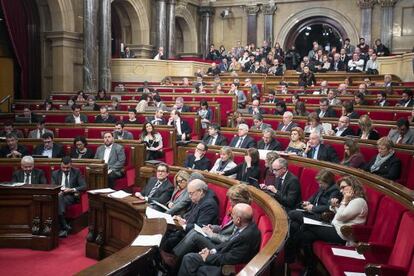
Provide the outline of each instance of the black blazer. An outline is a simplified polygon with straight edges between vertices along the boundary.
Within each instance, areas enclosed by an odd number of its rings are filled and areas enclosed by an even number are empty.
[[[6,158],[8,154],[10,154],[11,153],[10,148],[6,145],[7,146],[3,146],[0,150],[0,158]],[[28,149],[24,146],[22,145],[18,145],[17,147],[17,151],[20,152],[22,157],[28,155],[29,155],[29,153]]]
[[[101,115],[96,116],[95,119],[95,123],[107,123],[109,124],[114,123],[112,124],[116,123],[117,120],[116,119],[114,116],[109,114],[108,118],[105,120],[103,119]]]
[[[343,137],[350,135],[353,136],[355,135],[354,130],[353,132],[352,128],[349,127],[347,128],[342,132],[340,136]],[[335,128],[335,132],[337,131]]]
[[[325,190],[320,189],[308,199],[309,202],[314,205],[312,209],[312,212],[320,214],[329,210],[330,203],[330,199],[333,198],[338,198],[338,199],[342,198],[342,196],[337,186],[338,185],[333,184]]]
[[[236,264],[245,263],[249,262],[257,253],[259,250],[261,242],[261,234],[257,227],[255,223],[252,222],[238,235],[232,238],[227,241],[220,244],[216,247],[217,253],[215,254],[210,254],[205,261],[205,265],[219,266]]]
[[[79,158],[79,154],[76,149],[77,148],[72,148],[70,153],[70,157],[76,159],[94,159],[95,154],[92,149],[88,148],[87,149],[86,153],[82,155]]]
[[[273,138],[269,144],[268,150],[273,150],[278,151],[282,150],[282,146],[281,146],[280,142]],[[257,149],[263,149],[265,148],[265,144],[263,140],[262,139],[258,142],[257,147]]]
[[[225,146],[228,144],[227,138],[224,136],[220,134],[219,133],[215,141],[214,145]],[[203,139],[202,138],[203,143],[208,144],[209,141],[211,136],[207,134],[206,134]]]
[[[245,148],[245,149],[254,147],[255,149],[256,145],[256,141],[251,137],[252,136],[246,135],[242,143],[240,148]],[[237,145],[238,141],[240,138],[237,136],[235,136],[232,140],[229,146],[231,147],[235,147]]]
[[[287,131],[291,131],[291,129],[298,126],[297,124],[292,121],[285,130],[285,131],[289,132]],[[277,128],[278,131],[281,131],[284,126],[283,122],[279,123],[279,124]]]
[[[414,105],[414,99],[410,99],[408,102],[407,108],[408,107],[413,107]],[[402,106],[405,106],[406,102],[402,100],[401,99],[398,103]]]
[[[192,154],[187,156],[184,163],[184,167],[187,168],[201,170],[209,170],[211,166],[210,161],[206,156],[203,156],[200,160],[196,161],[195,162],[195,158],[194,154]]]
[[[70,170],[69,177],[69,187],[67,188],[74,188],[78,191],[82,191],[86,189],[86,182],[79,169],[75,168],[71,168]],[[52,172],[52,174],[51,181],[53,185],[61,185],[63,172],[61,169]]]
[[[200,226],[205,225],[211,224],[213,225],[217,224],[218,213],[218,204],[214,194],[209,190],[205,196],[196,204],[192,202],[188,212],[184,215],[184,219],[186,219],[187,223],[185,231],[188,232],[194,228],[194,223]]]
[[[282,188],[281,190],[277,190],[277,193],[273,194],[276,200],[288,210],[294,209],[301,201],[301,197],[300,184],[298,179],[296,176],[289,172],[287,172],[287,173],[284,180],[282,184]]]
[[[258,180],[259,180],[260,175],[260,171],[259,164],[254,165],[254,164],[249,168],[245,168],[248,166],[247,165],[244,161],[243,163],[239,164],[235,167],[229,170],[225,171],[223,175],[227,176],[231,175],[236,174],[236,179],[240,181],[248,182],[252,181],[251,178]]]
[[[337,115],[335,111],[336,110],[334,110],[330,107],[329,106],[323,117],[326,118],[333,118],[337,117]],[[315,111],[318,115],[318,117],[321,111],[320,109],[316,109]]]
[[[267,112],[263,109],[261,108],[257,108],[259,109],[259,113],[261,114],[265,114]],[[250,106],[248,109],[248,113],[251,114],[253,114],[253,108]]]
[[[172,183],[167,179],[166,178],[163,182],[151,197],[150,199],[154,200],[160,203],[165,204],[169,201],[171,197],[174,190],[174,187]],[[146,185],[140,193],[144,196],[148,196],[154,187],[158,180],[156,177],[151,177],[148,181]]]
[[[182,134],[186,133],[186,139],[189,139],[191,136],[192,129],[190,127],[187,121],[186,121],[182,119],[180,120],[181,130]]]
[[[368,136],[368,139],[371,140],[378,140],[380,137],[379,133],[375,130],[371,130]],[[358,129],[357,134],[357,136],[361,137],[362,136],[362,132],[361,129]]]
[[[400,178],[401,170],[401,161],[394,154],[380,166],[379,170],[378,170],[372,173],[391,180],[396,180]],[[364,170],[370,172],[371,166],[375,163],[376,157],[376,156],[375,155],[365,167]]]
[[[42,170],[34,168],[32,171],[31,176],[31,184],[47,184],[47,181],[44,173]],[[22,170],[17,170],[19,171],[15,171],[12,176],[12,182],[24,182],[24,171]]]
[[[332,162],[335,163],[339,163],[339,159],[335,149],[328,145],[324,144],[320,144],[319,147],[318,153],[317,160],[324,161]],[[312,151],[307,152],[307,156],[308,158],[312,158],[312,154],[311,156]]]
[[[153,124],[154,125],[166,125],[166,120],[163,118],[161,118],[155,121],[155,117],[153,116],[147,118],[147,122],[149,122]],[[154,123],[157,122],[157,124]],[[138,121],[137,123],[139,123]]]
[[[61,158],[65,155],[63,146],[61,144],[53,143],[52,154],[52,158]],[[44,150],[44,144],[39,144],[35,149],[34,148],[33,155],[42,155]]]
[[[66,116],[65,121],[65,123],[75,123],[75,119],[73,115],[74,114],[69,114],[71,115]],[[86,115],[84,114],[80,114],[80,119],[82,123],[88,123],[88,119]]]

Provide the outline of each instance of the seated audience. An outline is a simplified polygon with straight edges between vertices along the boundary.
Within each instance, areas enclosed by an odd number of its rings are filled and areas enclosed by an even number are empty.
[[[260,101],[258,99],[254,99],[252,102],[251,106],[248,109],[248,113],[251,114],[255,115],[258,114],[265,114],[265,110],[260,107]]]
[[[34,160],[32,156],[24,156],[21,160],[21,169],[19,170],[14,171],[12,177],[11,182],[17,183],[34,184],[47,184],[47,181],[44,173],[43,170],[34,168]]]
[[[354,112],[354,107],[352,101],[345,101],[342,105],[342,116],[346,116],[350,118],[348,119],[357,119],[359,118],[359,114],[355,111]]]
[[[135,58],[135,54],[132,52],[128,46],[127,45],[124,49],[124,51],[121,51],[121,58]]]
[[[135,109],[137,113],[144,113],[148,108],[149,98],[148,94],[142,94],[140,98],[140,100],[136,106]]]
[[[218,124],[214,124],[214,123],[209,125],[207,132],[201,141],[205,144],[209,146],[210,145],[214,145],[223,146],[227,145],[227,138],[220,133],[220,127]]]
[[[191,200],[188,194],[187,188],[187,184],[189,183],[190,176],[185,170],[180,170],[175,174],[174,179],[174,190],[170,199],[166,205],[169,209],[165,212],[168,214],[173,215],[184,215],[184,214],[191,204]]]
[[[295,127],[291,129],[290,136],[290,141],[287,148],[284,150],[288,153],[293,153],[301,156],[306,148],[305,138],[305,134],[302,128],[298,127]]]
[[[95,100],[100,101],[110,101],[111,99],[111,98],[107,93],[105,89],[99,89],[95,98]]]
[[[53,106],[52,101],[48,100],[46,100],[44,101],[43,110],[46,111],[55,110],[55,108]]]
[[[28,138],[35,139],[41,139],[42,135],[45,133],[49,133],[53,134],[54,133],[50,130],[45,128],[45,120],[42,118],[36,123],[37,127],[36,129],[30,131],[28,137]]]
[[[272,91],[269,91],[267,99],[265,103],[266,104],[275,104],[279,101],[278,100],[275,95],[276,94],[274,90],[270,90]]]
[[[104,144],[98,147],[94,158],[103,160],[108,166],[108,185],[111,189],[115,187],[115,180],[125,177],[124,167],[126,159],[125,151],[123,146],[114,142],[114,138],[112,132],[106,131],[104,134]]]
[[[377,98],[376,105],[383,107],[384,106],[388,106],[390,105],[388,101],[387,100],[387,93],[384,91],[382,91],[377,93]]]
[[[139,122],[136,117],[136,110],[132,108],[128,109],[128,118],[126,119],[124,119],[124,123],[127,124],[139,124]]]
[[[396,106],[407,107],[412,107],[414,106],[414,102],[412,90],[408,89],[405,89],[402,94],[402,98],[401,99],[396,105]]]
[[[275,139],[275,133],[273,129],[269,127],[270,128],[265,128],[262,132],[263,134],[262,139],[258,142],[257,147],[257,149],[266,150],[277,151],[281,150],[281,146],[280,142]]]
[[[256,147],[256,142],[252,137],[248,135],[249,129],[248,125],[244,124],[239,124],[238,129],[237,136],[236,134],[230,143],[229,147],[242,148],[249,148]]]
[[[373,128],[373,124],[371,118],[366,114],[362,115],[361,115],[358,121],[359,128],[357,134],[358,137],[359,135],[359,139],[366,140],[377,140],[381,137],[380,136],[377,131]]]
[[[119,108],[121,108],[119,104],[120,99],[119,99],[116,97],[112,97],[111,102],[112,103],[108,106],[108,110],[111,111],[118,111],[122,110]]]
[[[113,115],[109,114],[107,106],[101,106],[100,109],[100,114],[95,117],[95,123],[99,123],[114,124],[116,123],[116,119]]]
[[[251,128],[252,131],[259,131],[264,130],[268,128],[271,128],[271,125],[268,124],[263,122],[263,115],[261,114],[256,114],[252,116],[253,120],[253,126]]]
[[[312,132],[309,137],[306,148],[303,154],[304,157],[312,158],[313,159],[322,161],[326,161],[335,163],[339,163],[339,159],[335,150],[335,149],[330,146],[326,144],[322,144],[322,138],[320,134],[316,132]]]
[[[414,143],[414,130],[410,129],[410,124],[407,118],[399,118],[397,122],[397,128],[395,129],[391,129],[388,135],[388,138],[395,144],[404,144],[413,145]]]
[[[273,172],[272,165],[274,161],[280,157],[278,153],[274,151],[271,151],[267,152],[265,160],[265,170],[263,176],[264,174],[264,183],[262,183],[258,186],[262,189],[265,189],[264,185],[266,186],[275,184],[276,178],[275,174]]]
[[[328,131],[328,135],[339,137],[344,137],[350,135],[350,136],[354,136],[355,135],[354,132],[350,126],[350,118],[346,116],[341,116],[338,121],[338,125],[335,129],[331,130]]]
[[[75,104],[75,105],[72,106],[72,109],[73,113],[65,118],[65,123],[72,123],[76,124],[87,123],[88,121],[88,119],[86,115],[80,113],[81,109],[81,106]]]
[[[363,93],[359,92],[355,94],[353,103],[355,107],[356,106],[359,106],[368,105],[368,103],[369,102],[365,101],[365,95]]]
[[[223,94],[224,92],[222,89],[222,84],[215,84],[213,87],[213,89],[211,93],[216,94]]]
[[[64,153],[64,149],[63,145],[56,143],[55,144],[53,140],[54,138],[53,133],[52,133],[47,132],[42,135],[43,143],[35,147],[33,151],[33,155],[39,155],[46,156],[49,158],[61,158],[65,155]]]
[[[319,118],[330,118],[337,117],[336,113],[329,104],[329,100],[326,98],[322,98],[319,102],[319,106],[320,108],[315,111],[318,114]]]
[[[78,136],[74,138],[73,147],[71,150],[70,157],[76,159],[93,159],[95,154],[92,149],[88,148],[87,147],[88,144],[86,138],[83,136]]]
[[[380,176],[394,181],[400,178],[401,170],[401,163],[400,159],[396,155],[393,149],[394,143],[390,139],[386,137],[381,137],[377,142],[378,154],[369,161],[364,168],[367,171]]]
[[[0,131],[0,137],[5,137],[9,134],[13,134],[14,135],[18,138],[24,138],[23,132],[21,130],[17,129],[14,128],[14,123],[11,121],[7,121],[3,123],[3,129],[4,130]]]
[[[23,111],[23,115],[21,116],[17,116],[20,118],[26,118],[28,123],[36,123],[41,119],[43,119],[43,117],[36,114],[31,111],[29,107],[24,107]]]
[[[349,72],[361,73],[363,71],[364,67],[364,63],[365,63],[364,59],[360,58],[360,56],[356,53],[355,52],[352,56],[352,59],[349,60],[347,66],[348,69],[346,70]]]
[[[210,170],[211,173],[217,173],[224,172],[231,169],[235,168],[237,166],[235,162],[233,160],[234,158],[232,150],[230,147],[225,146],[220,149],[220,158],[218,158],[213,166]],[[231,178],[236,178],[236,174],[232,174],[234,175],[230,175]]]
[[[388,48],[383,44],[382,43],[380,39],[376,39],[375,42],[375,52],[376,52],[378,56],[389,56],[390,52]]]
[[[172,126],[174,126],[177,132],[177,140],[180,141],[185,141],[190,139],[192,130],[187,122],[181,118],[181,113],[177,110],[173,109],[170,114],[170,117],[168,121],[167,125]]]
[[[259,153],[257,149],[252,147],[247,149],[247,152],[244,158],[244,162],[239,164],[235,167],[231,169],[224,172],[219,172],[219,174],[227,176],[231,175],[236,174],[236,179],[240,181],[246,182],[255,186],[258,186],[258,181],[260,176],[259,159],[260,161]]]
[[[155,112],[154,116],[150,117],[147,118],[147,121],[154,125],[166,125],[167,123],[163,116],[165,111],[162,109],[157,109]]]
[[[341,100],[337,98],[337,92],[333,89],[329,89],[327,95],[328,103],[330,106],[339,105],[341,104]]]
[[[277,101],[275,107],[276,107],[275,114],[276,115],[282,115],[287,111],[287,107],[285,102],[283,101]]]
[[[314,73],[310,71],[310,70],[309,66],[305,65],[303,68],[303,72],[299,75],[298,84],[299,86],[306,87],[312,87],[316,85],[316,79]]]
[[[305,134],[309,134],[313,132],[316,132],[320,134],[321,136],[325,134],[325,132],[320,119],[317,113],[315,112],[313,112],[309,114],[307,120],[307,125],[306,125],[304,130]]]
[[[305,103],[301,101],[297,101],[295,105],[295,107],[293,113],[294,116],[308,116],[309,114],[309,113],[306,109]]]
[[[24,156],[29,155],[28,149],[24,146],[18,144],[18,137],[13,133],[8,133],[5,138],[6,138],[6,145],[0,148],[0,158],[21,158]]]
[[[247,98],[243,90],[239,90],[239,84],[237,83],[232,83],[229,91],[228,94],[232,94],[236,95],[237,99],[238,108],[244,109],[245,107],[246,109]]]
[[[344,157],[342,161],[341,160],[341,164],[349,167],[358,168],[363,168],[365,165],[365,159],[361,152],[359,150],[359,146],[357,141],[353,139],[346,139],[344,143]]]
[[[209,67],[206,74],[211,76],[215,76],[220,74],[221,72],[220,68],[219,68],[215,62],[214,61],[211,65],[211,67]]]
[[[251,98],[254,99],[260,99],[260,91],[257,85],[252,83],[252,80],[250,78],[246,78],[245,81],[244,87],[249,87],[250,89]]]
[[[189,112],[191,111],[189,106],[185,105],[184,103],[184,99],[182,97],[178,97],[177,99],[176,97],[175,105],[173,106],[173,110],[174,109],[180,112],[180,113],[185,112]]]
[[[297,126],[297,124],[293,122],[293,113],[289,111],[285,111],[282,118],[282,122],[278,125],[277,130],[281,131],[285,131],[287,132],[291,130],[293,128]]]
[[[94,96],[90,95],[87,100],[87,104],[83,106],[84,111],[85,110],[98,111],[100,110],[100,106],[97,104]]]
[[[377,55],[376,53],[372,53],[371,57],[369,59],[366,64],[365,69],[366,73],[371,75],[375,75],[379,74],[378,68]]]
[[[164,53],[164,47],[159,47],[157,53],[154,57],[153,59],[156,60],[166,60],[166,57]]]
[[[208,150],[208,146],[203,143],[199,143],[196,147],[194,154],[187,155],[187,156],[184,163],[184,167],[187,168],[201,170],[209,170],[211,165],[209,160],[205,155]]]
[[[237,128],[240,124],[245,124],[245,119],[244,121],[243,114],[241,112],[237,111],[235,111],[231,117],[229,125],[229,127],[233,128]]]
[[[61,161],[60,168],[52,172],[51,181],[52,185],[61,185],[61,190],[58,197],[58,210],[59,230],[59,237],[67,237],[68,233],[72,229],[67,223],[65,218],[65,214],[66,208],[70,205],[77,203],[80,200],[78,192],[86,190],[86,182],[79,169],[73,167],[71,158],[68,156],[64,156]]]
[[[133,140],[134,138],[132,133],[124,129],[124,125],[125,126],[123,121],[117,121],[115,124],[115,129],[114,127],[113,135],[115,140]]]
[[[208,103],[206,100],[202,100],[201,99],[199,111],[198,109],[197,114],[200,117],[201,121],[201,125],[203,129],[206,129],[210,125],[213,118],[213,113],[211,109],[209,108]]]
[[[150,123],[148,122],[143,125],[143,126],[141,134],[139,140],[140,142],[145,144],[146,150],[146,160],[154,160],[159,159],[163,157],[163,140],[161,134],[155,130],[154,126]]]

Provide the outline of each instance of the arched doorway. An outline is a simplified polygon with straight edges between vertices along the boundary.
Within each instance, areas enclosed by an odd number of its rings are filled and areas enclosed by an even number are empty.
[[[324,50],[329,51],[332,47],[336,47],[339,49],[342,45],[343,41],[347,36],[345,29],[336,21],[327,17],[320,16],[316,17],[311,17],[297,23],[289,33],[285,41],[285,49],[290,48],[293,44],[302,56],[307,55],[308,51],[312,49],[312,44],[315,40],[322,46]]]

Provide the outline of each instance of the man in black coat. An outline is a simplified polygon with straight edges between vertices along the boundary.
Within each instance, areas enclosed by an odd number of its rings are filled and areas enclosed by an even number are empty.
[[[33,155],[38,155],[47,156],[50,158],[61,158],[65,155],[64,152],[64,148],[61,144],[55,143],[54,144],[53,137],[53,133],[52,133],[47,132],[42,135],[43,142],[44,143],[39,145],[33,150]]]
[[[319,118],[337,117],[336,113],[329,104],[329,102],[327,98],[322,98],[319,103],[320,107],[320,108],[315,110],[316,113],[318,114]]]
[[[109,114],[107,106],[101,106],[100,109],[100,113],[95,119],[95,123],[102,123],[115,124],[117,120],[116,119],[113,115]]]
[[[312,158],[313,159],[322,161],[326,161],[334,163],[339,163],[339,159],[336,151],[331,146],[324,144],[321,143],[321,137],[319,133],[317,132],[312,132],[309,137],[309,142],[308,140],[307,146],[304,152],[304,157]]]
[[[236,227],[235,231],[227,242],[222,243],[214,248],[204,248],[200,253],[190,253],[185,255],[178,273],[179,276],[204,275],[221,275],[221,269],[223,265],[234,265],[248,262],[256,255],[259,250],[261,241],[261,234],[254,222],[252,221],[253,217],[253,211],[250,205],[243,203],[239,203],[232,208],[232,220]]]
[[[328,135],[330,135],[340,137],[344,137],[349,136],[347,135],[354,136],[355,135],[354,131],[349,127],[350,123],[350,118],[347,116],[342,116],[339,118],[338,125],[334,130],[330,130],[328,133]]]
[[[226,146],[228,143],[226,137],[220,134],[220,126],[216,124],[212,123],[208,128],[208,132],[204,137],[202,140],[203,143],[207,145],[211,145]]]
[[[248,135],[249,128],[247,124],[240,124],[238,127],[238,131],[237,136],[234,137],[231,142],[229,146],[231,147],[242,148],[246,148],[244,149],[256,147],[256,142],[252,137]]]
[[[18,140],[17,136],[13,133],[10,133],[6,135],[6,141],[7,145],[3,146],[0,150],[0,158],[20,158],[24,156],[29,155],[27,148],[23,146],[18,144]]]
[[[47,180],[46,180],[44,172],[42,170],[34,168],[34,161],[33,157],[29,156],[24,156],[21,160],[21,170],[18,170],[13,173],[11,182],[17,182],[29,184],[47,184]]]
[[[274,130],[270,128],[266,128],[268,129],[263,130],[263,134],[262,139],[258,142],[257,149],[267,150],[278,151],[282,150],[282,147],[279,141],[278,141],[274,138],[275,134]]]
[[[201,170],[209,170],[210,168],[210,161],[205,155],[205,154],[208,150],[208,146],[203,143],[199,143],[196,147],[194,154],[188,155],[184,163],[184,167],[187,168]]]

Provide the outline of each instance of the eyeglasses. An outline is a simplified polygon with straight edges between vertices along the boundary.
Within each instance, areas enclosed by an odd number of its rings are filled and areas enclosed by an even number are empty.
[[[196,150],[203,151],[205,151],[204,147],[203,149],[196,147]]]
[[[191,197],[197,192],[201,190],[196,190],[192,192],[188,192],[188,195]]]
[[[164,173],[168,171],[165,170],[157,170],[157,172]]]
[[[273,174],[274,173],[279,171],[283,169],[283,167],[276,169],[272,169]]]
[[[178,183],[182,183],[187,181],[184,179],[177,179],[176,182]]]

